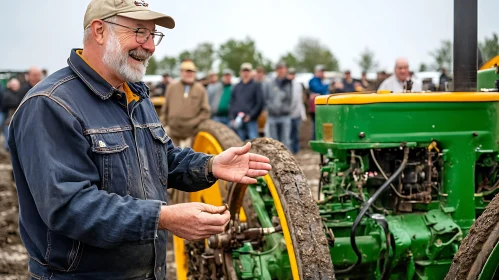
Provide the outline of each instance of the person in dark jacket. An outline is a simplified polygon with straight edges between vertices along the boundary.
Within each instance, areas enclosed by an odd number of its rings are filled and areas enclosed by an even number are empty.
[[[441,70],[441,74],[439,78],[439,90],[442,91],[447,91],[448,89],[448,84],[450,80],[449,76],[447,75],[446,68],[442,68]]]
[[[341,82],[339,87],[336,87],[336,92],[341,93],[350,92],[354,92],[356,91],[355,86],[355,82],[356,82],[351,76],[351,72],[348,70],[347,69],[344,73],[344,77]]]
[[[150,97],[160,96],[164,97],[166,94],[167,89],[171,79],[170,75],[167,73],[162,74],[163,80],[155,87],[154,91],[151,91]]]
[[[2,110],[4,117],[3,124],[5,140],[8,138],[8,127],[12,116],[20,104],[22,100],[29,91],[37,84],[42,80],[42,73],[40,69],[33,66],[26,72],[26,83],[19,87],[19,80],[12,78],[10,88],[17,88],[16,90],[12,90],[5,93],[2,100]],[[7,152],[9,149],[7,141],[5,141],[4,145]]]
[[[264,104],[262,89],[261,84],[254,81],[251,77],[252,65],[249,63],[242,63],[240,70],[240,75],[241,81],[233,89],[230,103],[229,112],[231,119],[231,127],[233,127],[243,141],[250,139],[250,140],[258,137],[258,118],[263,108]]]
[[[10,117],[17,108],[21,102],[26,92],[24,92],[26,88],[21,89],[21,86],[19,80],[13,77],[8,84],[9,86],[3,95],[2,104],[2,111],[7,114],[6,120],[4,121],[4,125],[8,125]]]
[[[12,115],[17,108],[21,102],[24,96],[23,91],[26,89],[21,89],[21,86],[19,80],[13,77],[8,83],[8,87],[3,94],[1,111],[4,117],[1,124],[5,138],[8,139],[8,125],[10,121]],[[4,146],[7,151],[9,150],[7,141],[5,139]]]

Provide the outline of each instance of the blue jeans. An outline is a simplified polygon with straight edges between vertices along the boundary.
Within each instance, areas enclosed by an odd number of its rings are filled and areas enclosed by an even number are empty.
[[[291,123],[291,117],[287,116],[278,116],[280,117],[268,116],[267,119],[268,130],[269,137],[279,141],[285,145],[291,151],[290,145]]]
[[[228,126],[230,126],[230,118],[227,116],[213,116],[213,119],[214,121],[222,123]]]
[[[300,147],[299,130],[301,122],[301,117],[296,117],[298,118],[292,118],[291,121],[291,131],[290,135],[291,149],[292,153],[295,154],[299,152]]]
[[[242,141],[254,139],[258,137],[258,125],[257,121],[249,121],[247,122],[242,124],[241,128],[237,129],[236,131]]]

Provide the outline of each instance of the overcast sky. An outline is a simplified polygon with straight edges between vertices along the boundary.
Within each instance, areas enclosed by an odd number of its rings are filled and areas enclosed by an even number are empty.
[[[413,69],[417,70],[422,62],[433,62],[428,52],[439,46],[441,40],[453,38],[453,0],[254,0],[186,0],[182,1],[166,0],[149,0],[150,8],[172,16],[176,22],[176,28],[172,30],[158,28],[167,35],[155,52],[156,59],[167,55],[176,55],[186,49],[193,49],[199,42],[210,41],[217,46],[231,38],[242,39],[248,36],[252,37],[263,54],[275,62],[282,54],[293,50],[300,36],[316,37],[328,47],[339,60],[341,69],[350,69],[357,76],[360,72],[356,62],[361,51],[367,46],[374,51],[381,68],[391,71],[396,57],[401,56],[407,57]],[[0,53],[0,69],[23,70],[32,65],[47,68],[51,73],[65,66],[71,48],[82,47],[83,19],[88,0],[15,0],[4,3],[0,9],[1,36]],[[478,0],[478,36],[480,40],[494,32],[499,33],[499,0]]]

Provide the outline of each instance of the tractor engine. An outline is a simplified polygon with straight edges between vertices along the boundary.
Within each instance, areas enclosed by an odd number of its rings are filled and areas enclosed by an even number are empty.
[[[319,184],[318,204],[328,241],[337,279],[444,279],[460,244],[476,217],[480,215],[499,188],[498,172],[497,115],[499,96],[489,93],[457,94],[443,93],[405,94],[354,94],[318,97],[317,102],[316,124],[317,140],[311,142],[311,148],[321,154],[321,168]]]

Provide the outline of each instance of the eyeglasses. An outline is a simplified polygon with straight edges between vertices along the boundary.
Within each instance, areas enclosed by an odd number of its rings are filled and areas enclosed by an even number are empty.
[[[150,36],[152,36],[155,46],[158,46],[161,42],[164,36],[164,34],[160,32],[153,32],[146,28],[134,28],[115,23],[107,21],[103,21],[110,24],[112,24],[116,25],[132,30],[136,35],[136,42],[140,44],[145,44],[148,40]]]

